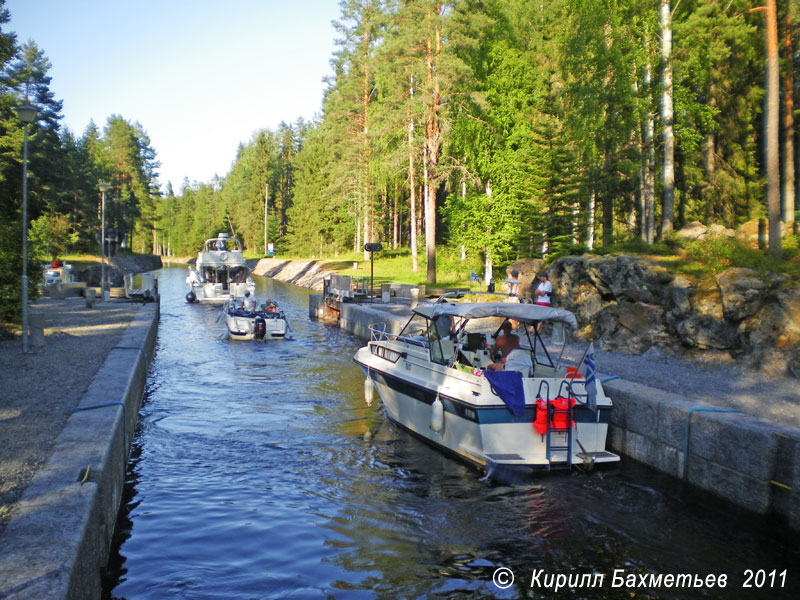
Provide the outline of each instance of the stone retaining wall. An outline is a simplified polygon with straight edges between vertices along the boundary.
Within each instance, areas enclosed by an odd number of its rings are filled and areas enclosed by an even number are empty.
[[[603,385],[614,403],[609,440],[612,449],[758,514],[776,514],[785,519],[792,529],[800,529],[800,431],[793,428],[776,426],[738,412],[725,412],[718,408],[701,406],[680,396],[626,381],[616,380]]]
[[[116,347],[112,349],[77,408],[86,410],[73,413],[56,441],[46,465],[34,478],[19,503],[18,509],[3,535],[4,549],[0,562],[0,597],[18,599],[64,598],[81,600],[101,598],[101,571],[106,565],[124,484],[127,462],[145,386],[148,368],[155,346],[159,315],[159,303],[143,304]]]
[[[301,261],[274,259],[262,259],[255,261],[248,261],[254,274],[270,278],[319,291],[323,289],[323,279],[332,272],[325,269],[323,261]]]

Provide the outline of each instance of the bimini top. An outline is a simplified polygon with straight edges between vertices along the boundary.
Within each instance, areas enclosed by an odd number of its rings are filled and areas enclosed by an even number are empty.
[[[413,311],[429,319],[442,315],[471,319],[491,317],[501,317],[513,319],[522,323],[530,324],[542,321],[557,321],[562,322],[574,329],[578,326],[576,316],[571,312],[566,310],[532,304],[494,302],[492,303],[468,303],[450,304],[446,303],[428,304],[419,304]]]
[[[205,252],[241,251],[242,247],[240,242],[237,238],[228,236],[226,233],[220,233],[217,237],[206,240],[203,250]]]

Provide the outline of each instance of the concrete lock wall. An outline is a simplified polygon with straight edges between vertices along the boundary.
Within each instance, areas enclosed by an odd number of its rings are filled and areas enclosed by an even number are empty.
[[[800,530],[800,432],[793,428],[776,426],[741,413],[721,412],[713,406],[709,413],[702,404],[688,400],[683,397],[630,382],[617,380],[604,384],[614,403],[609,440],[612,449],[758,514],[776,514],[785,519],[791,528]]]
[[[341,304],[339,327],[362,339],[369,340],[371,335],[370,326],[385,326],[385,332],[393,334],[398,334],[408,319],[408,315],[402,316],[396,316],[386,312],[354,304]]]
[[[55,444],[46,465],[34,478],[21,499],[16,514],[3,533],[7,548],[0,560],[0,598],[52,598],[99,599],[101,592],[100,570],[106,565],[123,488],[128,457],[156,338],[159,314],[158,302],[143,305],[95,377],[77,408],[86,409],[72,414]],[[90,408],[109,403],[123,403],[102,407]]]

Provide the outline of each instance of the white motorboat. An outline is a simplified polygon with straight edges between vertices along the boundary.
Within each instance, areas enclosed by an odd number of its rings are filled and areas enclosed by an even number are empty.
[[[250,275],[250,270],[244,258],[240,241],[234,237],[229,237],[227,233],[219,233],[217,237],[206,240],[203,250],[199,252],[194,268],[190,267],[186,282],[191,288],[185,297],[188,302],[222,303],[232,297],[243,297],[246,292],[255,293],[255,284]]]
[[[233,298],[225,304],[222,310],[229,333],[230,339],[243,340],[265,340],[289,337],[290,328],[284,313],[273,300],[268,300],[257,309],[257,300],[253,300],[256,306],[248,306],[246,298]]]
[[[529,304],[495,303],[419,304],[400,334],[393,335],[373,327],[370,342],[355,354],[354,359],[366,373],[365,394],[369,403],[373,389],[377,389],[387,414],[392,421],[428,442],[462,459],[491,471],[496,466],[546,470],[619,461],[619,456],[607,451],[605,447],[612,404],[594,374],[593,350],[581,363],[591,367],[581,373],[578,367],[557,368],[536,328],[540,322],[550,321],[577,328],[576,316],[569,311]],[[488,369],[498,338],[492,339],[510,319],[527,338],[527,348],[522,343],[523,372],[506,369],[498,371]]]

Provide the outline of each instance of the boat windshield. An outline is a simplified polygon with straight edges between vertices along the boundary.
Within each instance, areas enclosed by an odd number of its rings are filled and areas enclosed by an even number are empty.
[[[219,251],[241,251],[241,245],[238,239],[227,237],[218,237],[206,240],[204,247],[204,252]]]
[[[467,327],[467,324],[480,320],[451,315],[446,313],[435,315],[431,318],[423,310],[414,313],[405,325],[396,339],[400,341],[429,349],[431,361],[444,364],[466,355],[460,350],[473,350],[486,344],[487,335],[479,332],[481,328]],[[520,339],[521,349],[530,353],[533,363],[554,368],[555,363],[543,339],[537,330],[538,321],[530,325],[517,323],[506,317],[489,340],[496,340],[504,323],[511,320]],[[470,337],[481,338],[482,343],[473,343]]]
[[[415,312],[398,335],[398,339],[411,342],[420,345],[424,345],[427,341],[427,333],[429,325],[429,318]]]
[[[409,320],[398,335],[397,340],[430,349],[430,358],[434,363],[447,364],[453,359],[454,343],[450,338],[451,334],[451,320],[449,316],[438,317],[431,320],[423,315],[415,313]]]

